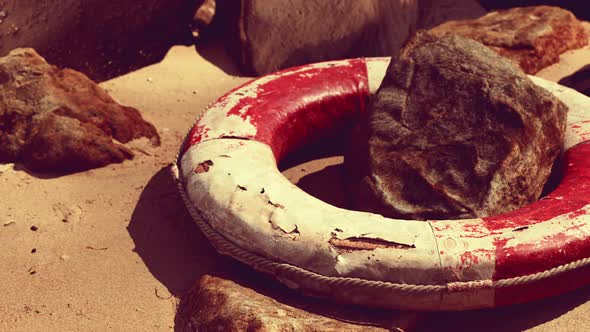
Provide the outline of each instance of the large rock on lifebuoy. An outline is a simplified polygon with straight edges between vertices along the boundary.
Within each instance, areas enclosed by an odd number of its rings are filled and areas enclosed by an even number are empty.
[[[385,78],[370,106],[368,113],[357,129],[351,149],[345,158],[346,169],[352,174],[351,187],[357,208],[391,217],[417,219],[445,219],[487,216],[515,209],[538,199],[560,149],[565,131],[567,107],[547,91],[537,86],[516,66],[480,43],[463,37],[452,35],[439,38],[429,33],[421,33],[411,40],[397,57],[393,57]]]

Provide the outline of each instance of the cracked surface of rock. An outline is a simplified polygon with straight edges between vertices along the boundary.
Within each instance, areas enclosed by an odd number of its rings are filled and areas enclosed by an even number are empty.
[[[345,157],[345,166],[349,174],[351,192],[357,209],[383,214],[389,217],[409,219],[453,219],[489,216],[516,209],[538,199],[561,147],[565,129],[567,107],[550,93],[536,85],[512,63],[481,44],[470,39],[454,35],[448,35],[440,38],[428,33],[420,33],[392,60],[382,84],[373,99],[367,113],[355,130],[349,151]]]
[[[520,66],[528,74],[534,74],[543,68],[559,61],[559,55],[568,50],[580,48],[588,43],[588,37],[582,24],[571,12],[557,7],[547,6],[533,6],[529,7],[521,7],[491,12],[477,19],[450,21],[433,28],[431,32],[440,36],[447,34],[456,34],[476,40],[493,49],[501,55],[510,59]]]
[[[391,321],[386,325],[391,325],[391,329],[379,326],[385,323],[355,323],[327,317],[284,304],[264,295],[226,279],[205,275],[195,285],[184,298],[177,313],[176,326],[182,331],[274,331],[278,332],[287,331],[317,332],[336,331],[366,331],[371,332],[384,331],[406,331],[413,330],[415,325],[415,315],[392,312],[390,317]]]

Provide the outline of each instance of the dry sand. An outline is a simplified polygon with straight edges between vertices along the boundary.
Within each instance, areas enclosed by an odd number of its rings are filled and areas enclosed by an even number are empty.
[[[290,300],[282,288],[235,262],[217,255],[192,223],[175,190],[166,166],[173,160],[184,135],[200,111],[226,91],[249,79],[232,76],[237,71],[219,45],[211,45],[196,52],[194,48],[181,46],[173,47],[162,62],[101,84],[120,102],[140,109],[145,117],[157,127],[162,138],[162,146],[154,149],[144,140],[129,144],[136,153],[135,160],[90,171],[58,177],[28,173],[17,165],[0,165],[0,261],[0,331],[154,330],[172,330],[179,297],[204,273],[226,276],[287,302],[306,307],[306,300]],[[460,313],[438,313],[425,315],[421,330],[516,331],[524,330],[577,331],[590,329],[590,287],[567,294],[528,305]],[[338,191],[341,158],[329,158],[291,168],[284,173],[295,182],[299,181],[306,190],[330,202],[342,205],[342,197],[332,195]],[[555,80],[574,71],[590,59],[590,49],[567,53],[560,64],[545,70],[538,75]]]

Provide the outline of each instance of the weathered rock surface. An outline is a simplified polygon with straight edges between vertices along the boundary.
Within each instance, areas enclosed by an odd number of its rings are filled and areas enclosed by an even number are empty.
[[[476,19],[445,22],[431,30],[435,35],[458,34],[478,41],[493,49],[500,54],[510,59],[516,63],[528,74],[534,74],[543,68],[559,61],[559,55],[567,50],[579,48],[588,43],[588,37],[582,24],[571,12],[557,7],[545,6],[531,6],[491,12],[484,16]]]
[[[387,56],[398,50],[409,36],[418,28],[425,26],[430,27],[450,19],[461,19],[478,17],[486,12],[475,0],[428,0],[420,2],[416,0],[371,0],[367,1],[349,0],[332,1],[316,0],[241,0],[241,8],[238,21],[239,29],[233,32],[237,45],[233,53],[240,55],[239,61],[246,72],[256,75],[266,74],[287,67],[320,61],[365,56]]]
[[[487,216],[515,209],[538,199],[560,149],[564,135],[567,107],[547,91],[537,86],[512,63],[478,42],[454,34],[439,38],[427,33],[417,35],[390,64],[385,78],[371,104],[368,114],[357,128],[351,150],[345,158],[345,165],[352,178],[351,187],[358,209],[379,213],[390,217],[420,219],[445,219]]]
[[[413,31],[418,18],[418,1],[386,1],[378,0],[368,1],[346,0],[334,2],[319,0],[306,1],[298,0],[267,1],[263,0],[241,0],[240,30],[243,67],[253,74],[264,74],[295,65],[345,57],[354,57],[362,54],[369,55],[387,54],[400,47],[409,34]]]
[[[310,313],[300,309],[283,304],[250,289],[238,285],[231,281],[215,277],[205,275],[183,299],[177,314],[176,325],[179,330],[184,331],[274,331],[279,332],[286,331],[300,331],[305,332],[320,331],[408,331],[416,323],[412,320],[404,321],[387,328],[383,328],[369,325],[358,325]],[[413,314],[407,317],[414,318]]]
[[[142,137],[151,138],[153,144],[159,144],[159,137],[155,128],[144,120],[136,109],[119,105],[102,89],[83,74],[69,69],[61,70],[49,64],[32,49],[17,49],[0,59],[0,162],[22,162],[31,170],[65,172],[98,167],[132,158],[133,153],[121,145],[114,143],[113,139],[123,143]]]
[[[418,29],[430,29],[442,23],[452,20],[460,20],[477,18],[487,14],[488,11],[482,7],[479,1],[463,0],[420,0],[419,5],[420,17],[417,26]]]

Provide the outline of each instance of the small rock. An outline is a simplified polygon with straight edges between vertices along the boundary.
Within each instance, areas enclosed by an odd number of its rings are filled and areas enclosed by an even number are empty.
[[[60,203],[58,203],[53,205],[53,209],[57,216],[61,221],[65,223],[74,222],[78,222],[81,220],[83,212],[82,208],[78,205],[74,205],[66,206]]]
[[[150,77],[149,76],[146,80],[147,82],[152,83],[153,81],[154,80]]]
[[[191,26],[193,37],[198,38],[204,29],[211,24],[215,15],[216,9],[216,0],[204,0],[195,12]]]
[[[320,331],[388,331],[388,329],[368,325],[358,325],[322,316],[289,306],[230,281],[206,275],[196,284],[183,299],[177,312],[176,325],[182,331],[299,331],[303,332]],[[409,320],[399,324],[405,324],[409,326],[399,326],[399,330],[403,331],[415,322]],[[390,318],[396,317],[392,311]]]
[[[66,261],[64,260],[69,260],[70,258],[71,257],[65,254],[64,254],[60,256],[60,259]]]
[[[6,221],[8,222],[4,222],[3,225],[5,227],[10,226],[15,224],[15,221]]]
[[[406,38],[414,31],[419,17],[418,1],[393,0],[389,1],[373,1],[341,0],[337,1],[311,0],[303,2],[299,0],[274,1],[262,0],[243,0],[239,26],[240,30],[235,37],[230,39],[239,42],[236,47],[239,51],[232,53],[241,56],[241,66],[246,73],[259,75],[269,73],[284,68],[302,64],[364,55],[371,56],[390,54],[401,47]]]
[[[14,170],[14,164],[8,163],[10,164],[0,164],[0,174],[5,173],[9,171]]]
[[[529,7],[521,7],[491,12],[484,16],[476,19],[445,22],[430,31],[437,35],[458,34],[478,41],[518,64],[527,74],[534,74],[541,69],[559,61],[559,55],[567,50],[579,48],[588,43],[588,37],[582,24],[571,12],[557,7],[545,6],[533,6]]]
[[[114,142],[113,138],[122,143],[141,137],[150,137],[154,145],[159,145],[159,137],[155,128],[144,120],[136,109],[119,105],[98,86],[81,73],[67,69],[61,70],[49,64],[32,49],[17,49],[0,59],[0,128],[8,128],[8,130],[0,130],[0,162],[23,162],[27,168],[37,171],[51,171],[62,172],[83,170],[98,167],[132,158],[133,154],[130,150]]]
[[[154,290],[154,292],[157,298],[163,299],[165,300],[170,299],[174,296],[167,290],[169,289],[157,287]]]
[[[33,226],[30,227],[30,230],[35,231],[39,230],[38,229],[38,227],[33,225]]]
[[[451,219],[489,216],[516,209],[538,199],[561,147],[565,130],[567,107],[546,90],[537,86],[514,64],[476,41],[455,35],[446,35],[441,38],[429,33],[421,33],[411,40],[397,58],[392,59],[385,78],[370,106],[366,116],[358,126],[345,159],[345,168],[349,175],[351,192],[358,209],[379,213],[388,217],[414,219]]]

